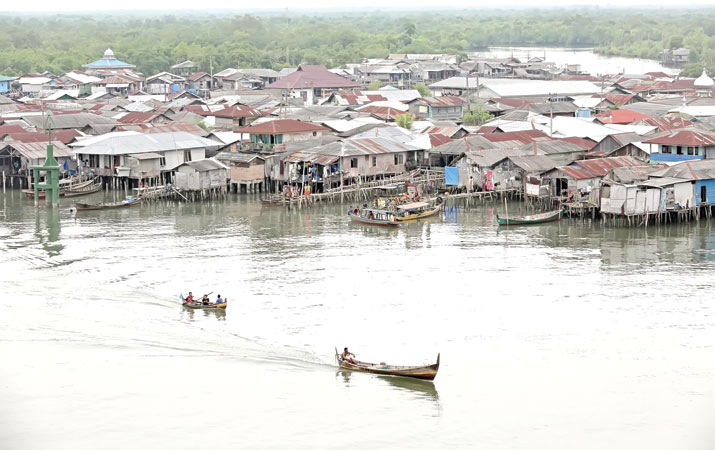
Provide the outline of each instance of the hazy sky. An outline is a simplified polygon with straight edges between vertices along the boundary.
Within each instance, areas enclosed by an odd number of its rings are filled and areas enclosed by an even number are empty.
[[[188,2],[179,5],[175,0],[156,0],[149,2],[142,0],[125,0],[121,2],[98,2],[94,0],[75,0],[67,4],[65,8],[57,8],[62,3],[46,0],[37,0],[32,2],[5,2],[0,8],[0,12],[24,11],[31,12],[45,12],[69,10],[75,11],[120,10],[149,10],[170,13],[177,10],[196,9],[202,3]],[[606,1],[588,0],[575,1],[563,0],[504,0],[497,2],[490,0],[445,0],[438,2],[441,7],[482,8],[530,6],[572,6],[581,7],[587,5],[599,6],[599,8],[645,6],[678,7],[715,6],[715,0],[689,0],[685,3],[662,0],[648,0]],[[237,2],[233,0],[215,0],[211,2],[211,9],[242,9],[258,10],[275,9],[301,9],[322,8],[334,10],[338,8],[345,9],[381,8],[387,9],[394,5],[383,0],[368,0],[336,2],[332,0],[268,0],[261,2]],[[434,8],[435,2],[431,0],[411,0],[400,5],[409,5],[409,9]]]

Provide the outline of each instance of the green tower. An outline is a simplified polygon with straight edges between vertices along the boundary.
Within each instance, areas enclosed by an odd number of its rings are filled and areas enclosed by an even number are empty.
[[[49,131],[46,160],[42,166],[32,166],[34,185],[34,202],[37,207],[39,203],[39,190],[46,190],[46,200],[52,203],[52,207],[57,207],[59,203],[59,185],[60,167],[54,157],[53,151],[53,147],[51,139],[51,111],[47,111],[48,120],[47,123]],[[45,172],[45,182],[41,184],[39,183],[41,170]]]

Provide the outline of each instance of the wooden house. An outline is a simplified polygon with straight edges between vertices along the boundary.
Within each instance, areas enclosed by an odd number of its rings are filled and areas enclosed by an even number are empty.
[[[266,177],[266,159],[258,154],[252,153],[231,152],[225,151],[217,154],[214,158],[230,168],[229,183],[233,190],[238,192],[242,191],[251,192],[262,190],[264,181]]]
[[[454,96],[441,96],[439,97],[432,97],[418,98],[408,102],[409,108],[409,112],[415,116],[435,120],[453,120],[463,118],[466,101],[460,97]]]
[[[174,169],[173,183],[176,188],[182,191],[195,192],[209,192],[222,191],[226,189],[229,176],[229,168],[221,162],[214,159],[205,159],[197,161],[188,161],[181,164]]]
[[[32,181],[32,171],[29,167],[36,166],[41,166],[46,161],[47,145],[46,138],[44,142],[22,142],[12,141],[0,142],[0,172],[6,176],[11,178],[11,185],[17,178],[19,187],[30,188]],[[61,142],[53,140],[54,156],[61,168],[67,162],[69,162],[72,156],[71,150]]]
[[[328,129],[322,126],[316,125],[311,123],[288,119],[279,119],[271,121],[235,130],[235,131],[249,135],[251,144],[256,147],[267,147],[288,142],[312,139],[323,135]]]

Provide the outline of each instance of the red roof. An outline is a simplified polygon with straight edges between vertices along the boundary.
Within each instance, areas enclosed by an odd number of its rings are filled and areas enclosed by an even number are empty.
[[[127,124],[134,123],[148,123],[154,120],[163,114],[151,111],[149,112],[131,112],[117,120],[121,123]]]
[[[8,134],[15,133],[25,133],[26,129],[18,125],[1,125],[0,128],[0,137]]]
[[[418,98],[412,101],[421,101],[427,104],[427,105],[440,107],[449,106],[461,106],[466,104],[466,101],[460,97],[456,96],[442,96],[438,97],[432,97]]]
[[[574,166],[564,166],[556,168],[570,177],[574,179],[585,179],[596,178],[593,174]]]
[[[693,122],[679,117],[649,117],[644,119],[639,122],[640,125],[645,125],[654,126],[658,127],[659,131],[665,131],[684,128],[693,127],[696,125]]]
[[[685,80],[681,80],[667,81],[662,81],[654,83],[650,88],[650,90],[657,91],[688,90],[694,89],[694,79],[689,79]]]
[[[216,117],[228,118],[249,117],[259,117],[264,115],[262,113],[246,105],[239,104],[235,104],[235,105],[225,108],[222,110],[213,111],[212,115]]]
[[[289,119],[279,119],[243,128],[235,131],[238,132],[252,134],[262,134],[271,135],[284,134],[299,133],[328,130],[327,128],[310,123]]]
[[[452,141],[452,139],[447,136],[443,134],[437,133],[431,133],[429,134],[431,145],[433,148],[447,143]]]
[[[188,77],[188,81],[196,81],[205,76],[210,76],[208,73],[204,72],[197,72]]]
[[[594,148],[597,144],[596,142],[589,140],[591,139],[586,139],[578,137],[566,137],[562,138],[557,138],[555,139],[571,143],[582,147],[588,150]]]
[[[606,94],[602,96],[601,94],[595,94],[592,98],[604,98],[615,105],[622,106],[626,105],[636,96],[633,94]]]
[[[358,84],[343,77],[329,71],[323,66],[318,66],[302,65],[293,73],[265,87],[268,89],[299,89],[344,88],[358,87]]]
[[[649,143],[665,145],[688,146],[710,146],[715,145],[715,133],[700,132],[688,129],[681,129],[679,130],[672,130],[667,134],[643,142],[645,143]]]
[[[525,145],[537,141],[552,140],[548,135],[538,130],[526,130],[524,131],[519,131],[499,133],[492,133],[483,135],[483,137],[491,142],[518,141]]]
[[[396,116],[406,113],[404,111],[390,107],[380,106],[374,106],[369,104],[365,106],[358,109],[359,113],[367,113],[372,115],[383,120],[390,121],[395,121]]]
[[[48,133],[40,132],[27,132],[25,131],[21,133],[9,133],[8,135],[12,140],[25,143],[42,142],[47,142],[48,138]],[[76,137],[82,136],[76,129],[64,129],[62,130],[53,130],[52,135],[52,140],[61,142],[66,144],[74,141]]]
[[[629,156],[619,156],[617,157],[613,157],[593,159],[575,161],[573,164],[594,175],[600,177],[605,176],[607,172],[614,168],[623,167],[627,167],[648,165]]]
[[[596,115],[598,121],[604,124],[630,124],[638,120],[649,118],[651,116],[631,110],[623,109],[616,109],[618,110],[613,110],[603,113],[603,117],[601,114]]]

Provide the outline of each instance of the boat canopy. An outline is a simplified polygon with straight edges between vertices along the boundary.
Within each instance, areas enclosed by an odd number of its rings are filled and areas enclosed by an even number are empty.
[[[398,205],[398,209],[405,211],[403,210],[409,210],[427,207],[429,206],[429,204],[424,202],[414,202],[413,203],[409,203],[402,205]]]

